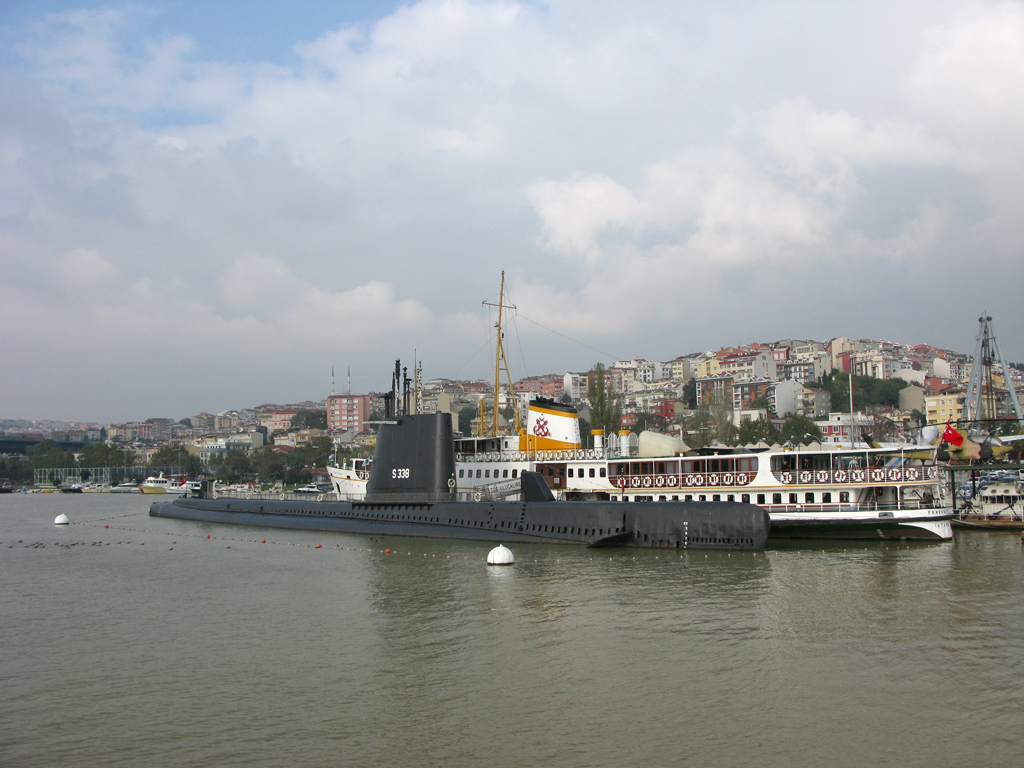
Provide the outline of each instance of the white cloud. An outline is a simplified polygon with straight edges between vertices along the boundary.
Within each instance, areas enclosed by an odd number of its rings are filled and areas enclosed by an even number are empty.
[[[901,3],[895,6],[815,4],[737,8],[686,3],[590,4],[428,0],[404,5],[375,21],[338,27],[294,48],[294,64],[220,62],[180,29],[158,29],[146,10],[97,8],[39,18],[35,28],[6,31],[19,58],[0,65],[0,314],[23,330],[1,348],[44,376],[52,363],[31,350],[50,348],[66,329],[131,347],[158,341],[176,361],[198,355],[211,374],[172,388],[158,371],[128,366],[116,372],[140,404],[195,402],[208,394],[228,406],[300,392],[311,371],[351,361],[364,369],[363,389],[378,384],[393,357],[415,347],[437,375],[485,373],[465,364],[490,330],[475,313],[504,267],[523,315],[591,346],[549,346],[532,369],[592,364],[597,347],[650,358],[759,336],[864,335],[875,326],[956,347],[952,332],[964,325],[965,349],[974,337],[970,322],[903,299],[956,285],[966,305],[983,301],[1005,329],[1024,322],[1011,272],[1024,247],[1021,130],[1024,126],[1024,11],[1020,4]],[[0,388],[22,412],[53,410],[31,387],[4,377]],[[103,408],[103,385],[80,384],[66,399]],[[837,283],[858,294],[857,301],[834,302]],[[521,330],[537,345],[547,332],[526,323]],[[828,306],[808,328],[806,306]],[[968,255],[974,282],[961,279]]]

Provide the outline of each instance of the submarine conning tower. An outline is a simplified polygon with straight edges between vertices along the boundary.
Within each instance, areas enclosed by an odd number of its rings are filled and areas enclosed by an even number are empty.
[[[365,503],[430,503],[455,501],[457,494],[451,415],[446,413],[414,415],[397,415],[382,424],[378,436],[366,492]]]

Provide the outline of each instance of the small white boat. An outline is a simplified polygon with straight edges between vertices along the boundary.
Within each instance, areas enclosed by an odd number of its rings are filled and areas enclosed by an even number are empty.
[[[111,493],[139,493],[140,489],[136,483],[125,481],[109,489]]]
[[[368,477],[372,459],[355,458],[349,460],[347,464],[340,466],[328,466],[327,468],[332,488],[340,499],[353,501],[365,498]]]

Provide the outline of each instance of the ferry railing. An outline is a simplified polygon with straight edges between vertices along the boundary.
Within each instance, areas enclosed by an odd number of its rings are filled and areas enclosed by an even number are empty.
[[[824,469],[780,470],[772,470],[772,475],[781,483],[785,485],[828,484],[853,484],[889,482],[908,482],[937,481],[940,476],[940,468],[935,466],[905,466],[901,467],[864,467]]]

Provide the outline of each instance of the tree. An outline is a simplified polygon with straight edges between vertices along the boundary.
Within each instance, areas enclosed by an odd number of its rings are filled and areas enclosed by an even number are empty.
[[[292,418],[290,424],[291,429],[327,429],[327,415],[326,410],[322,411],[303,410],[297,412]]]
[[[287,467],[284,456],[268,446],[255,448],[250,454],[251,464],[259,479],[266,481],[275,480],[284,480]]]
[[[783,424],[779,431],[779,442],[790,442],[802,444],[809,444],[816,441],[820,442],[821,438],[820,428],[809,417],[802,415],[795,415],[788,418]]]
[[[251,478],[252,472],[252,465],[248,457],[243,451],[236,449],[229,449],[218,466],[216,474],[218,480],[230,484],[237,483]]]
[[[605,377],[605,369],[602,363],[597,363],[588,375],[588,398],[590,405],[591,415],[590,419],[593,429],[603,429],[606,438],[617,433],[621,425],[622,414],[620,402],[614,394],[607,391]]]
[[[762,442],[771,445],[779,440],[779,434],[777,429],[770,419],[762,415],[757,419],[746,419],[742,421],[738,429],[737,439],[740,444],[744,445]]]
[[[697,394],[696,377],[692,377],[684,385],[681,396],[688,409],[693,410],[697,409]]]
[[[636,422],[632,431],[638,434],[646,430],[652,430],[661,428],[664,424],[665,419],[660,414],[643,411],[636,413]]]
[[[37,469],[46,468],[71,468],[75,466],[74,453],[64,450],[52,439],[47,439],[26,448],[26,453],[33,468]]]
[[[693,448],[700,448],[708,446],[712,440],[713,427],[711,415],[708,405],[702,403],[697,407],[693,418],[690,422],[687,429],[688,437],[686,442]]]
[[[148,466],[153,467],[177,466],[179,467],[184,466],[190,456],[185,446],[175,445],[168,445],[160,448],[154,452],[149,462]]]
[[[471,434],[472,430],[472,421],[477,417],[477,408],[471,405],[466,405],[459,409],[458,416],[458,429],[462,434],[467,436]]]

